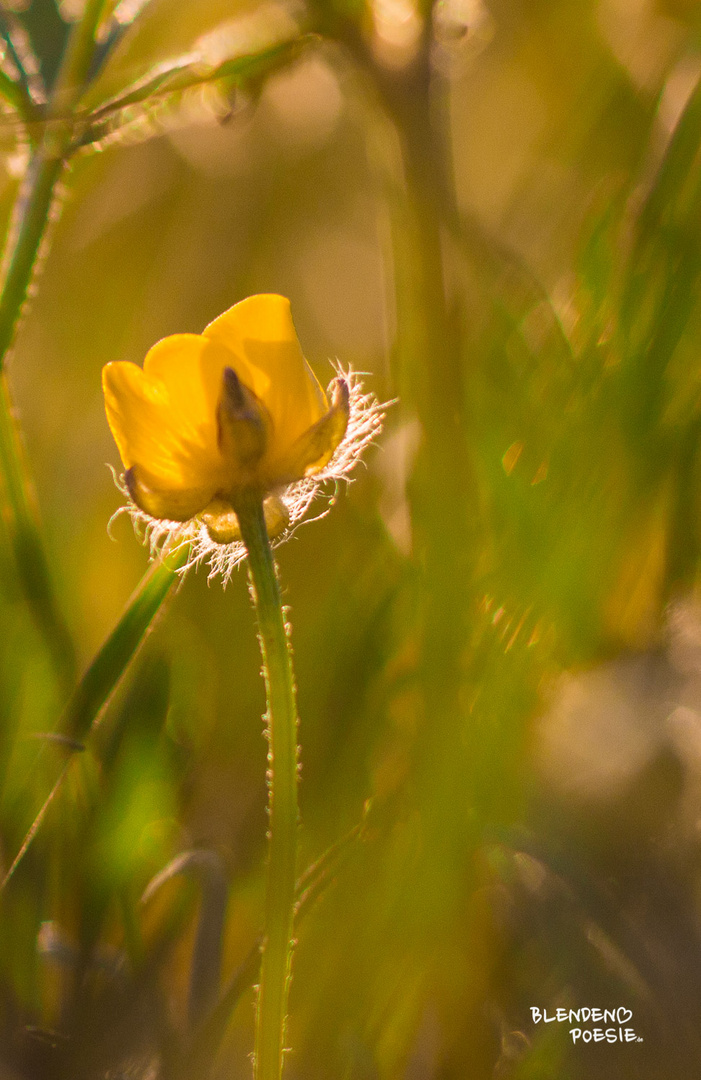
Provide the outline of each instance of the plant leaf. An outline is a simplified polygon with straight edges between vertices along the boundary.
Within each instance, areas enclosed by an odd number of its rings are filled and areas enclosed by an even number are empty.
[[[166,125],[158,120],[165,114],[172,117],[181,105],[185,94],[210,85],[219,87],[226,95],[244,83],[250,83],[263,78],[279,67],[291,62],[311,40],[316,40],[315,34],[305,36],[277,44],[263,51],[231,58],[215,66],[205,63],[198,54],[191,54],[159,66],[126,90],[83,116],[76,117],[76,147],[86,147],[119,137],[126,128],[131,132],[143,127],[146,138]]]

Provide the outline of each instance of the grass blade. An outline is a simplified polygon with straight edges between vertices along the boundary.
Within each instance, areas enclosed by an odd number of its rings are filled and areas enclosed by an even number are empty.
[[[36,815],[0,886],[0,893],[4,889],[32,842],[49,808],[65,778],[75,754],[84,749],[83,739],[90,734],[95,722],[125,673],[146,637],[154,620],[179,577],[178,572],[185,564],[189,555],[189,544],[181,545],[154,560],[138,586],[121,618],[89,666],[68,702],[59,723],[59,731],[53,736],[62,741],[70,754],[49,794]],[[50,739],[50,735],[43,734],[44,743]]]
[[[94,658],[70,699],[62,716],[60,727],[63,733],[79,742],[85,738],[139,649],[153,622],[176,581],[189,556],[189,546],[185,543],[153,561],[131,598],[123,615]]]

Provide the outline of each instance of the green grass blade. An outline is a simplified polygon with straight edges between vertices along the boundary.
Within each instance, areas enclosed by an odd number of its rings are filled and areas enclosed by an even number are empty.
[[[165,883],[177,875],[191,876],[197,881],[201,897],[196,935],[190,967],[190,980],[188,1016],[190,1025],[196,1025],[211,1007],[218,995],[228,892],[228,884],[224,864],[218,852],[208,849],[196,849],[179,854],[149,883],[142,897],[142,904],[151,898]]]
[[[33,840],[68,771],[75,754],[84,749],[83,741],[90,733],[95,721],[118,685],[143,642],[155,618],[179,577],[178,572],[185,564],[189,555],[189,544],[179,546],[154,561],[142,579],[121,618],[89,666],[68,702],[60,720],[58,735],[66,739],[70,755],[50,793],[36,815],[0,886],[0,893],[13,875]]]
[[[95,720],[117,686],[142,643],[152,623],[178,578],[178,572],[186,564],[189,554],[189,546],[184,543],[154,561],[138,586],[121,618],[89,666],[66,706],[60,726],[63,733],[81,742],[87,736]]]
[[[697,314],[697,303],[701,278],[701,233],[698,227],[701,203],[701,87],[691,97],[673,135],[636,223],[634,240],[622,282],[620,347],[626,384],[624,399],[630,403],[630,429],[645,439],[654,431],[668,404],[670,364],[681,347]]]

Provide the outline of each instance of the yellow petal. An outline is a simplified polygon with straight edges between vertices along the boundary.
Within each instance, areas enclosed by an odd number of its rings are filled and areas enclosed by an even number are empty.
[[[144,371],[135,365],[123,362],[108,364],[103,371],[103,386],[108,420],[125,467],[138,466],[142,482],[151,490],[206,489],[216,490],[221,480],[222,465],[217,446],[216,408],[207,401],[213,395],[202,375],[203,360],[212,347],[196,335],[179,335],[159,343],[150,351]]]
[[[204,336],[224,346],[235,357],[231,363],[243,383],[250,387],[267,408],[274,425],[272,453],[276,455],[287,449],[308,429],[323,417],[328,407],[325,394],[303,356],[292,321],[289,302],[286,298],[271,293],[251,297],[237,304],[215,320],[205,329]]]
[[[144,361],[144,374],[151,383],[163,385],[167,390],[168,406],[172,426],[178,430],[183,442],[215,455],[217,444],[216,410],[221,393],[223,371],[230,362],[230,354],[224,347],[199,335],[179,334],[167,337],[152,347]]]
[[[156,490],[152,489],[142,480],[140,467],[136,465],[128,469],[125,475],[125,479],[129,493],[133,501],[139,508],[152,517],[174,521],[188,521],[209,504],[212,493],[209,488],[180,488],[174,489],[160,488]]]

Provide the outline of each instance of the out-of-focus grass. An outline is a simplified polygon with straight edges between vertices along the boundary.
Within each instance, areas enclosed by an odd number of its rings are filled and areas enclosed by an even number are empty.
[[[302,858],[305,866],[367,816],[327,886],[301,920],[291,996],[290,1078],[637,1077],[697,1075],[699,724],[696,587],[699,546],[699,73],[697,4],[493,3],[437,12],[435,41],[398,46],[378,8],[312,4],[301,23],[322,37],[215,117],[191,99],[98,154],[74,159],[61,218],[9,368],[59,594],[84,670],[118,620],[147,560],[123,518],[105,528],[120,499],[104,463],[119,464],[104,418],[98,372],[111,359],[138,361],[160,336],[196,330],[243,295],[270,290],[289,295],[303,349],[324,383],[334,356],[364,371],[382,399],[397,396],[381,444],[326,518],[300,530],[277,554],[294,630],[302,747]],[[187,999],[199,898],[197,887],[174,875],[142,905],[147,883],[184,850],[214,851],[228,878],[222,986],[247,959],[260,934],[265,826],[263,685],[243,572],[225,590],[190,573],[109,706],[87,751],[76,756],[35,838],[0,897],[0,1062],[21,1077],[69,1077],[189,1075]],[[0,847],[5,871],[65,762],[66,748],[33,737],[53,729],[65,704],[23,599],[4,538],[0,550]],[[243,10],[227,3],[151,0],[85,99],[91,106]],[[644,1044],[574,1046],[562,1025],[534,1026],[529,1008],[628,1005]],[[246,990],[228,1026],[215,1075],[248,1075],[253,1010]],[[56,66],[59,21],[51,4],[35,0],[24,17],[49,74]],[[17,186],[11,135],[0,183],[3,221]],[[290,16],[254,7],[263,29]]]

